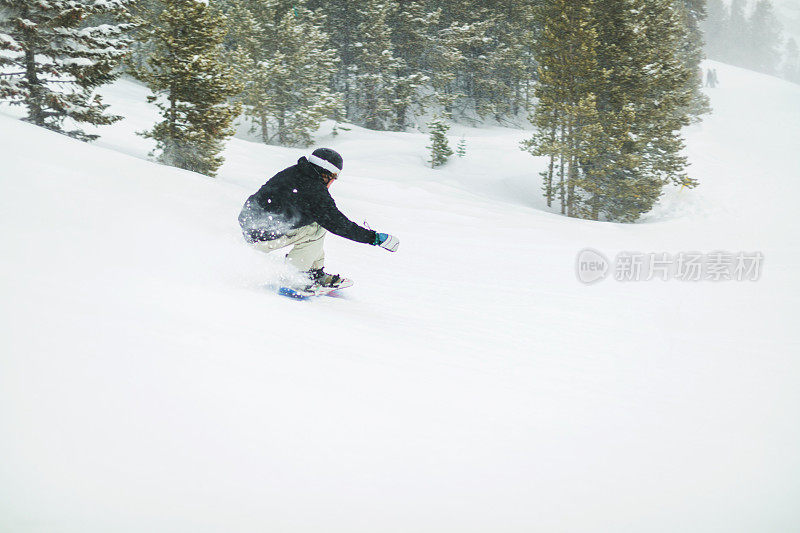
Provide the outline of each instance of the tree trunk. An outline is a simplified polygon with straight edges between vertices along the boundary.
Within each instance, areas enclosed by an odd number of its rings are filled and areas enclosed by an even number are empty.
[[[262,111],[259,115],[261,133],[262,140],[266,145],[269,141],[268,130],[268,118],[266,114]]]
[[[551,151],[549,165],[546,178],[545,179],[545,189],[547,204],[548,208],[552,206],[553,194],[553,177],[555,156]],[[550,142],[551,140],[551,149],[555,142],[556,130],[556,125],[554,124],[551,131]]]
[[[280,145],[284,145],[288,144],[288,136],[286,130],[285,110],[281,110],[278,114],[276,118],[277,118],[278,140]]]
[[[566,156],[562,146],[560,153],[559,187],[559,195],[561,206],[561,215],[566,214],[565,175],[565,164]],[[560,138],[563,147],[563,145],[565,138],[565,126],[562,121]]]
[[[575,139],[576,135],[572,127],[570,129],[570,142],[571,148],[568,177],[567,204],[567,216],[572,217],[576,217],[577,215],[575,191],[576,182],[578,177],[577,152],[578,147]]]
[[[168,116],[169,126],[169,138],[165,144],[164,149],[168,165],[176,166],[181,168],[185,165],[181,158],[176,138],[177,126],[177,115],[176,108],[175,91],[174,87],[170,87],[169,104],[170,104]]]
[[[39,126],[45,126],[45,118],[42,85],[37,75],[35,57],[35,50],[33,46],[34,38],[31,32],[25,31],[25,55],[26,79],[29,85],[29,98],[27,103],[29,116],[27,120],[32,123]]]

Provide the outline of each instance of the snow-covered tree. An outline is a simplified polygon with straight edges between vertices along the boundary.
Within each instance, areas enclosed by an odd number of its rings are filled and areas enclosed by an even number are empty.
[[[353,0],[346,2],[335,0],[308,0],[308,7],[324,14],[324,29],[330,35],[331,43],[337,50],[340,59],[339,68],[334,78],[334,89],[343,95],[347,119],[369,127],[402,130],[407,128],[413,116],[421,114],[427,104],[436,103],[454,77],[454,64],[460,57],[446,42],[448,37],[442,32],[440,21],[441,10],[431,3],[420,0],[385,0],[379,3],[368,0]]]
[[[403,82],[398,75],[404,63],[395,56],[388,19],[395,6],[390,0],[364,2],[359,11],[359,24],[357,28],[357,41],[353,44],[354,52],[353,63],[349,70],[349,77],[350,96],[353,106],[358,111],[353,116],[366,127],[372,129],[390,129],[395,115],[395,95],[399,89],[398,85]]]
[[[538,128],[534,137],[523,143],[522,148],[549,159],[548,168],[543,172],[545,196],[549,205],[558,197],[562,213],[569,216],[630,222],[651,209],[665,184],[674,183],[690,186],[697,184],[686,176],[681,128],[690,122],[693,91],[698,80],[681,54],[681,45],[686,40],[687,27],[671,0],[588,0],[577,4],[568,0],[546,0],[539,12],[543,29],[538,43],[539,79],[536,91],[539,102],[531,119]]]
[[[230,100],[240,89],[233,72],[222,60],[221,46],[224,36],[224,19],[206,4],[195,0],[166,0],[156,23],[142,34],[153,47],[154,52],[148,59],[146,69],[142,74],[154,94],[148,99],[157,105],[164,120],[142,135],[155,139],[157,159],[166,164],[213,176],[224,160],[220,155],[225,140],[233,134],[232,122],[239,112],[238,105],[231,104]]]
[[[547,169],[542,173],[545,197],[549,207],[558,197],[562,214],[577,216],[579,203],[576,187],[580,169],[579,156],[587,151],[584,146],[596,130],[588,128],[592,116],[596,124],[596,101],[593,94],[593,79],[597,77],[598,69],[597,51],[598,45],[593,16],[594,0],[578,3],[567,0],[546,0],[537,12],[537,22],[543,29],[536,44],[539,73],[535,92],[538,102],[531,117],[536,129],[535,135],[521,146],[536,156],[545,156],[549,159]]]
[[[709,99],[702,90],[703,82],[703,72],[700,65],[705,56],[704,51],[704,43],[701,25],[706,16],[706,0],[675,0],[674,9],[678,11],[678,19],[685,27],[683,33],[682,41],[679,45],[678,53],[686,69],[693,73],[694,78],[690,84],[692,98],[688,111],[694,121],[699,121],[701,116],[710,111]]]
[[[309,8],[326,15],[325,29],[341,60],[334,84],[335,88],[344,95],[347,118],[355,122],[376,127],[403,130],[413,116],[419,114],[432,103],[444,112],[457,118],[493,117],[501,120],[527,109],[532,97],[532,80],[535,75],[531,35],[536,32],[531,19],[537,1],[492,0],[488,3],[475,0],[383,0],[379,2],[368,0],[307,0]]]
[[[456,154],[460,157],[465,157],[466,153],[466,139],[462,136],[457,143]]]
[[[685,145],[680,131],[693,119],[693,105],[700,81],[693,66],[686,60],[681,47],[687,41],[689,29],[680,10],[676,10],[671,0],[628,0],[624,1],[598,0],[598,14],[603,22],[597,25],[600,42],[615,42],[617,47],[602,47],[599,57],[600,66],[608,74],[597,81],[598,108],[601,114],[613,117],[611,121],[603,120],[605,136],[610,136],[618,142],[620,156],[614,155],[612,166],[601,165],[611,171],[605,179],[604,193],[593,200],[593,212],[602,212],[609,220],[632,221],[650,210],[661,194],[663,186],[669,184],[692,187],[698,183],[687,176],[685,170],[687,162],[683,152]],[[588,162],[608,160],[608,150],[599,150],[597,158]]]
[[[707,43],[706,48],[709,57],[742,67],[770,74],[778,74],[781,60],[782,44],[782,26],[775,14],[772,3],[768,0],[757,0],[749,14],[745,11],[747,4],[746,0],[732,0],[729,7],[721,0],[708,0],[708,17],[703,26]]]
[[[786,44],[783,64],[782,67],[782,76],[788,80],[796,83],[800,83],[800,51],[794,38],[789,38]]]
[[[397,67],[394,100],[394,122],[391,128],[400,131],[406,129],[409,116],[414,108],[422,113],[426,103],[420,89],[439,73],[432,72],[433,57],[440,49],[435,29],[441,10],[429,11],[423,2],[415,0],[397,2],[397,8],[390,12],[389,24],[391,28],[391,38],[394,54],[397,59]]]
[[[341,60],[334,81],[335,90],[343,94],[347,119],[373,128],[406,129],[413,116],[421,114],[427,106],[436,105],[440,111],[459,119],[490,117],[503,120],[528,109],[532,95],[532,80],[535,76],[532,42],[536,29],[531,22],[537,0],[492,0],[488,3],[475,0],[349,0],[306,0],[308,8],[325,15],[325,29]]]
[[[450,128],[449,124],[440,116],[436,116],[427,124],[430,134],[430,140],[431,144],[427,147],[430,151],[430,158],[428,161],[431,165],[431,169],[445,164],[453,152],[449,145],[447,134]]]
[[[457,100],[454,116],[476,114],[481,117],[492,117],[499,120],[525,110],[530,99],[531,80],[535,75],[535,63],[532,52],[532,38],[536,28],[533,14],[538,3],[530,0],[516,1],[505,0],[477,1],[444,0],[436,4],[442,6],[441,22],[450,38],[450,44],[459,52],[460,60],[455,66]]]
[[[124,63],[125,73],[141,81],[146,69],[147,58],[155,52],[154,44],[146,38],[147,31],[157,25],[158,19],[164,8],[162,0],[134,0],[128,9],[135,26],[128,33],[131,38],[130,52]]]
[[[727,25],[724,38],[724,55],[720,59],[726,62],[736,65],[744,65],[746,61],[747,52],[745,43],[748,39],[748,26],[747,17],[745,11],[747,0],[731,0]]]
[[[367,0],[351,0],[343,2],[339,0],[307,0],[306,7],[313,12],[323,15],[319,20],[323,30],[328,36],[331,47],[335,49],[338,57],[338,67],[333,77],[332,90],[342,96],[345,117],[352,122],[360,123],[360,115],[357,103],[357,88],[354,84],[353,75],[357,68],[356,64],[359,53],[356,44],[360,43],[359,26],[362,22],[363,11],[362,6]]]
[[[245,87],[240,97],[245,113],[251,117],[264,143],[305,146],[312,143],[312,134],[325,117],[338,118],[343,112],[340,97],[331,90],[331,82],[338,63],[336,51],[329,46],[328,38],[321,28],[324,22],[324,16],[306,9],[300,1],[291,6],[275,0],[235,0],[229,3],[226,44],[232,53],[228,55]]]
[[[773,6],[769,0],[758,0],[748,20],[748,33],[746,41],[748,45],[747,59],[745,66],[758,71],[770,74],[776,74],[780,60],[782,40],[781,36],[782,30],[781,24],[775,15]]]
[[[84,140],[94,140],[98,135],[87,134],[78,128],[72,129],[77,124],[107,125],[123,118],[105,113],[107,107],[96,92],[98,87],[114,80],[120,73],[114,70],[127,52],[130,43],[122,34],[131,26],[126,23],[91,24],[92,20],[102,17],[107,20],[123,17],[129,0],[0,0],[0,98],[28,108],[26,120],[34,124]]]
[[[706,4],[706,17],[701,23],[701,27],[705,42],[705,51],[709,58],[722,60],[726,54],[726,36],[729,14],[726,4],[721,0],[708,0]]]

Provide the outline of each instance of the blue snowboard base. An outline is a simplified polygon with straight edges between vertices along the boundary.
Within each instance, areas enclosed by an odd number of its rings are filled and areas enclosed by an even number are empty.
[[[329,294],[329,292],[323,293],[311,293],[299,292],[293,289],[286,287],[280,287],[277,289],[277,293],[282,296],[298,300],[305,300],[319,296]]]
[[[352,286],[352,282],[344,287],[330,288],[326,289],[320,288],[312,292],[308,292],[300,290],[296,290],[288,287],[280,286],[272,286],[271,288],[277,292],[281,296],[298,300],[306,300],[321,296],[339,297],[339,291],[344,288]]]

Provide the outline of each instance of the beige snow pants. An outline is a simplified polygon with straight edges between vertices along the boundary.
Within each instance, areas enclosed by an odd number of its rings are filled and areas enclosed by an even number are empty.
[[[260,241],[252,244],[257,250],[267,253],[293,244],[293,247],[287,256],[287,262],[300,271],[324,268],[324,256],[323,243],[327,231],[317,223],[312,224],[293,230],[278,238],[270,241]]]

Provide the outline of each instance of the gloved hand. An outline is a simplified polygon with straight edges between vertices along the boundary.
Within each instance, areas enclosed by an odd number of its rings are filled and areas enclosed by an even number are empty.
[[[399,246],[399,239],[395,236],[384,233],[376,233],[375,241],[373,244],[381,247],[387,250],[392,252],[396,252]]]

